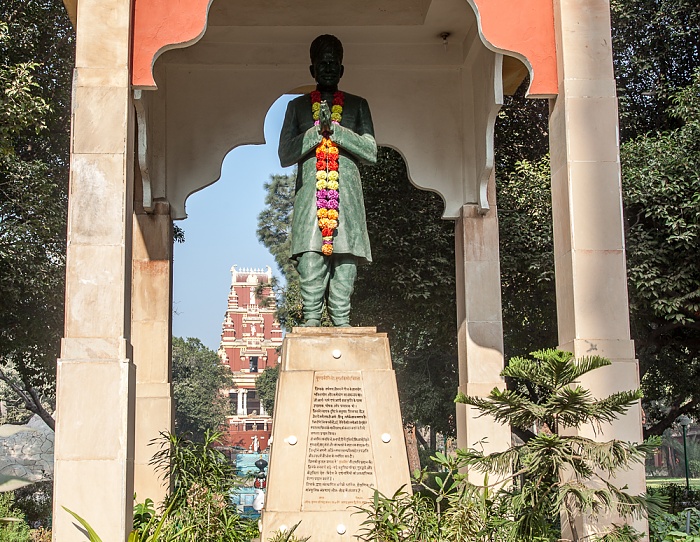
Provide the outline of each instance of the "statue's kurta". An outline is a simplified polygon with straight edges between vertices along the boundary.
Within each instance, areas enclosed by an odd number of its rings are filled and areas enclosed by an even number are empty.
[[[357,164],[361,161],[368,163],[376,163],[377,151],[369,105],[364,98],[346,93],[340,125],[334,124],[331,139],[339,148],[339,223],[333,242],[333,254],[353,254],[359,263],[371,262],[371,250],[367,231],[362,186]],[[316,161],[315,150],[322,138],[313,120],[311,99],[309,94],[298,97],[289,103],[280,137],[279,154],[282,167],[298,164],[298,168],[291,238],[291,257],[296,260],[301,253],[312,251],[321,253],[322,235],[318,225],[316,199]]]

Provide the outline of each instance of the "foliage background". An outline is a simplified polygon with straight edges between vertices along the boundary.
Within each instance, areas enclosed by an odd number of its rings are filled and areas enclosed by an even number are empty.
[[[215,431],[225,422],[225,418],[231,411],[230,401],[227,395],[222,394],[221,390],[227,390],[233,387],[233,378],[228,366],[221,363],[217,354],[203,345],[199,339],[174,337],[172,347],[173,395],[175,402],[175,428],[178,435],[186,435],[191,439],[201,443],[207,431]]]
[[[69,136],[70,130],[70,95],[74,48],[74,31],[60,0],[5,0],[0,5],[0,292],[0,377],[5,383],[4,397],[19,397],[21,406],[39,414],[53,428],[53,420],[49,417],[55,389],[55,367],[63,324],[63,304]]]

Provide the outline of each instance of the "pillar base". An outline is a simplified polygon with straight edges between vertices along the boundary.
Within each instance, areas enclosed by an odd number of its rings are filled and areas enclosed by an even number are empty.
[[[128,358],[120,359],[59,359],[57,371],[58,383],[57,394],[53,524],[53,539],[57,541],[77,539],[82,536],[74,518],[62,508],[68,508],[85,519],[106,542],[124,542],[132,528],[133,488],[133,448],[134,414],[133,391],[135,384],[135,367]],[[66,338],[63,350],[76,352],[76,344]]]

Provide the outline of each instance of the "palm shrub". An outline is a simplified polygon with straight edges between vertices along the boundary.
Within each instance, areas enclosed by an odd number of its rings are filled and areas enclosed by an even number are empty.
[[[160,448],[154,455],[150,463],[162,474],[164,480],[169,480],[173,488],[168,498],[168,504],[172,501],[180,502],[186,500],[188,493],[195,487],[202,487],[216,494],[222,494],[227,493],[241,481],[235,474],[235,469],[222,452],[212,448],[221,437],[221,433],[206,430],[202,440],[198,441],[173,433],[163,433],[151,444]]]
[[[567,435],[565,431],[591,424],[599,430],[625,412],[642,397],[640,390],[622,391],[603,399],[597,399],[577,382],[583,375],[611,364],[609,360],[596,356],[574,359],[572,353],[550,349],[533,352],[530,358],[514,357],[501,374],[512,381],[512,389],[500,390],[496,388],[486,397],[471,397],[460,393],[455,401],[473,406],[484,415],[491,415],[497,422],[510,424],[523,443],[512,447],[505,451],[486,455],[476,449],[458,451],[458,467],[478,471],[512,483],[503,483],[499,489],[499,499],[507,499],[510,519],[499,527],[506,532],[509,540],[537,541],[557,540],[561,535],[558,519],[567,523],[576,541],[584,539],[578,537],[573,519],[580,514],[597,515],[613,512],[624,518],[643,516],[649,506],[656,506],[642,495],[632,495],[612,482],[616,473],[644,461],[645,455],[656,448],[659,442],[628,443],[615,440],[600,442],[581,436]],[[611,525],[609,530],[596,538],[602,541],[630,541],[640,539],[640,533],[625,525]]]
[[[301,521],[293,526],[289,529],[282,531],[275,531],[272,536],[267,542],[308,542],[311,537],[299,537],[294,534],[296,530],[299,526]]]
[[[211,447],[221,438],[221,433],[206,431],[202,441],[194,441],[180,435],[164,433],[153,443],[161,447],[150,462],[172,483],[172,490],[165,502],[168,517],[161,527],[165,536],[177,532],[177,540],[184,542],[248,542],[258,534],[256,521],[242,519],[238,515],[230,497],[234,488],[243,482],[235,474],[234,467],[221,452]]]
[[[439,517],[431,500],[420,494],[409,494],[402,487],[389,498],[375,489],[373,500],[364,507],[356,506],[356,514],[361,514],[366,518],[361,524],[357,538],[362,542],[417,542],[427,540],[440,541]]]

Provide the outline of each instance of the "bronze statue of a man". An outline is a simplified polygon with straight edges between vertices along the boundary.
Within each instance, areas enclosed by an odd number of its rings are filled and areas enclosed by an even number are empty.
[[[321,35],[312,42],[310,50],[311,63],[310,71],[317,84],[315,92],[298,97],[289,103],[280,137],[279,154],[281,166],[298,165],[291,237],[291,257],[295,262],[299,273],[305,326],[319,326],[323,302],[327,290],[327,307],[334,326],[349,327],[350,300],[357,272],[357,264],[371,261],[371,253],[366,224],[364,201],[358,163],[376,163],[377,150],[369,107],[365,99],[337,90],[344,71],[342,44],[335,36]]]

